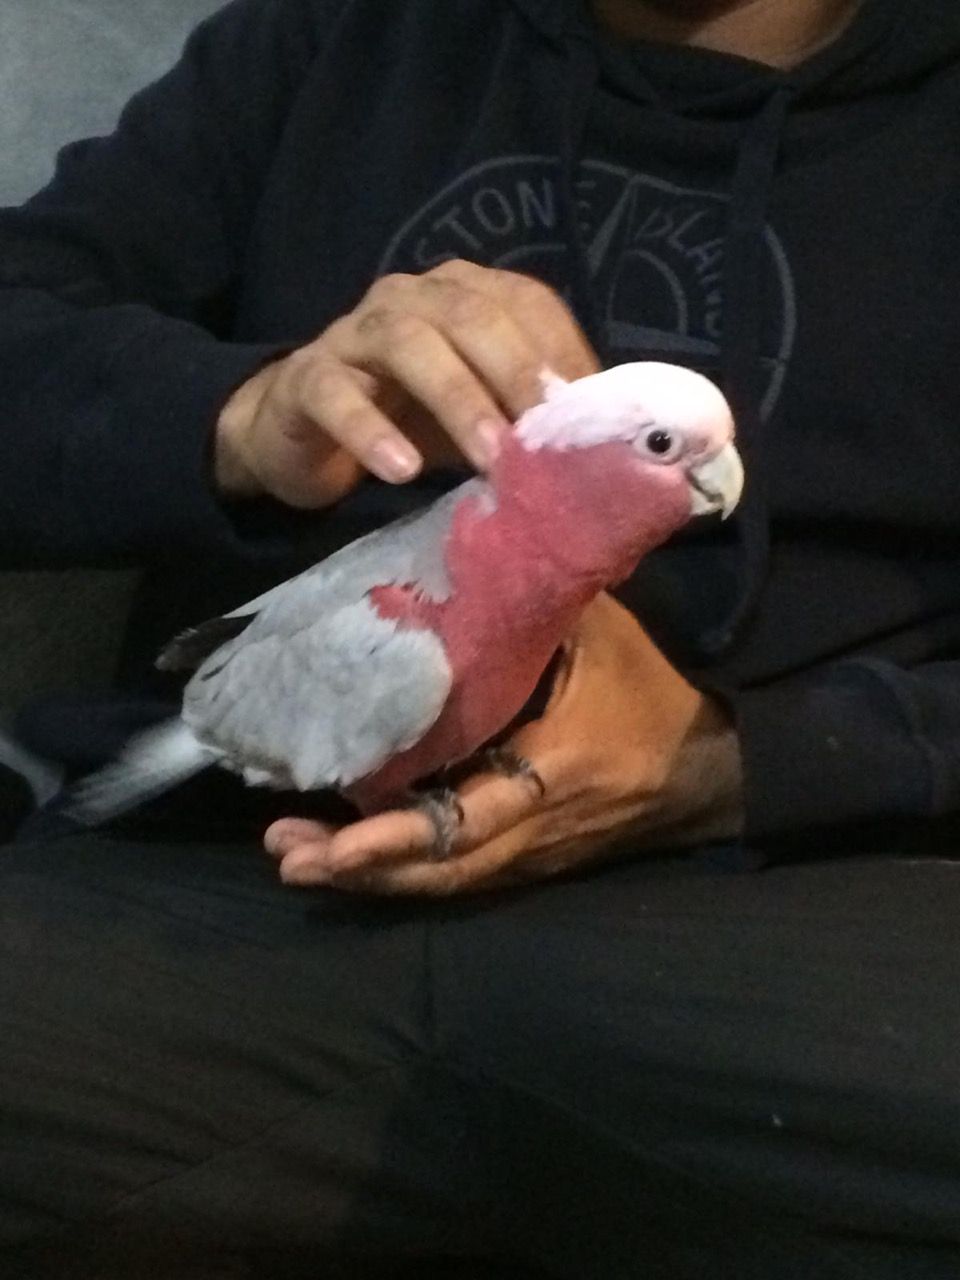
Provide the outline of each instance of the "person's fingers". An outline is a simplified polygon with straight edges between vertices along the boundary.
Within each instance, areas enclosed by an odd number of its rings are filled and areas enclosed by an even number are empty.
[[[348,874],[386,862],[423,853],[429,845],[433,830],[424,814],[414,809],[388,811],[347,825],[328,838],[317,839],[308,831],[304,841],[293,840],[284,846],[281,863],[281,877],[286,883],[304,885],[331,883],[338,873]]]
[[[330,847],[324,843],[301,845],[283,857],[280,866],[281,877],[285,883],[300,887],[328,886],[350,892],[384,894],[423,894],[442,896],[490,887],[496,884],[520,881],[527,877],[513,866],[520,854],[526,852],[535,836],[535,820],[512,827],[496,840],[473,850],[439,861],[432,856],[432,845],[425,854],[421,841],[422,831],[412,823],[405,825],[406,843],[401,836],[399,822],[393,833],[397,838],[391,860],[360,859],[349,865],[330,866],[327,856]],[[399,819],[416,816],[398,813],[382,816]]]
[[[361,867],[331,875],[327,881],[330,886],[344,891],[388,895],[423,895],[441,897],[480,891],[530,878],[532,870],[525,875],[522,868],[523,858],[529,851],[532,838],[525,825],[513,828],[497,840],[462,855],[441,861],[426,857],[412,857],[403,862]]]
[[[336,828],[329,824],[310,819],[291,817],[278,820],[271,824],[264,833],[263,842],[265,850],[278,859],[286,855],[290,850],[310,843],[320,845],[328,842],[335,832]]]
[[[505,306],[528,331],[537,335],[539,351],[547,367],[569,381],[598,372],[600,365],[597,355],[569,307],[557,293],[539,280],[515,272],[497,271],[497,275]]]
[[[375,372],[395,381],[435,417],[464,453],[480,470],[490,467],[500,428],[543,399],[543,375],[551,371],[572,378],[597,369],[596,359],[565,303],[548,287],[528,277],[452,261],[419,276],[393,273],[376,281],[356,310],[330,326],[324,335],[325,348],[349,366]]]
[[[483,471],[491,466],[505,425],[542,399],[546,373],[574,379],[598,368],[595,355],[564,301],[546,285],[521,274],[454,260],[418,276],[395,274],[378,279],[355,310],[333,323],[318,339],[256,374],[232,395],[217,422],[216,479],[223,492],[240,496],[266,491],[297,507],[324,505],[351,490],[364,469],[393,484],[412,479],[427,461],[465,456]],[[409,419],[420,448],[396,425]],[[436,423],[437,431],[414,429],[418,419]]]
[[[394,381],[430,413],[478,469],[488,469],[496,454],[500,432],[513,420],[542,398],[541,373],[545,362],[534,341],[493,296],[437,271],[418,277],[399,275],[383,277],[372,287],[357,311],[330,326],[324,336],[325,347],[348,365],[371,371]]]
[[[334,883],[415,859],[436,860],[436,827],[426,812],[415,807],[389,811],[345,826],[326,839],[318,840],[308,828],[301,842],[294,827],[290,827],[291,839],[283,844],[282,876],[289,884]],[[545,800],[535,780],[525,776],[512,777],[485,772],[469,778],[455,795],[463,817],[456,831],[452,853],[446,861],[457,862],[479,848],[508,834],[511,830],[537,816],[549,807],[549,791]]]
[[[568,305],[554,289],[534,277],[514,271],[485,267],[463,260],[455,260],[440,265],[428,274],[452,280],[467,288],[475,289],[496,299],[503,312],[511,317],[536,348],[539,372],[545,366],[569,381],[595,372],[600,368],[597,356]]]
[[[480,470],[488,470],[496,455],[500,434],[509,426],[496,399],[497,388],[488,379],[478,376],[452,344],[450,333],[444,331],[441,318],[425,317],[404,309],[381,306],[366,311],[348,333],[330,332],[327,340],[345,361],[372,370],[401,387],[434,417],[470,462]],[[343,433],[336,433],[344,446],[353,449],[353,442]],[[474,335],[475,347],[482,349],[482,335]]]
[[[514,313],[496,293],[490,291],[490,282],[501,274],[484,270],[478,281],[467,283],[455,275],[446,275],[442,266],[424,277],[420,287],[436,323],[440,324],[459,353],[491,390],[510,419],[514,420],[543,399],[542,377],[547,363],[543,343],[544,335],[535,328],[524,324],[523,317]]]
[[[352,455],[368,470],[387,482],[402,483],[416,475],[423,463],[419,453],[396,426],[374,403],[351,371],[342,362],[325,351],[320,342],[291,354],[285,403],[275,408],[287,420],[286,430],[292,435],[321,431]]]

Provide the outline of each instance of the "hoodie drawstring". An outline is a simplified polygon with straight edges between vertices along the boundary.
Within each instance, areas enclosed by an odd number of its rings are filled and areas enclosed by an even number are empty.
[[[723,277],[723,324],[720,355],[720,386],[731,405],[748,481],[736,522],[743,556],[738,598],[726,619],[700,637],[699,647],[704,657],[714,658],[733,645],[756,607],[767,575],[770,549],[768,479],[765,458],[766,433],[762,411],[763,391],[761,287],[766,216],[777,167],[786,115],[794,91],[785,86],[776,90],[752,122],[741,145],[731,187],[725,242]]]
[[[585,329],[604,366],[608,363],[604,322],[593,285],[587,247],[580,215],[576,185],[577,175],[592,101],[599,76],[599,67],[596,51],[588,33],[570,33],[566,38],[563,93],[565,113],[560,181],[560,208],[570,258],[573,299],[581,304]]]
[[[763,588],[769,561],[769,515],[764,461],[762,331],[761,299],[765,218],[777,168],[785,120],[794,89],[785,84],[774,91],[744,133],[732,179],[727,220],[723,275],[724,315],[719,361],[720,385],[731,404],[747,474],[747,484],[736,522],[742,551],[740,582],[736,598],[725,620],[701,634],[696,646],[703,661],[712,661],[734,644],[755,608]],[[594,33],[576,27],[564,33],[563,94],[565,110],[561,164],[561,212],[571,257],[573,294],[589,336],[605,365],[609,362],[604,320],[596,294],[577,198],[577,178],[592,102],[600,74]],[[647,85],[650,102],[663,110],[654,86]]]

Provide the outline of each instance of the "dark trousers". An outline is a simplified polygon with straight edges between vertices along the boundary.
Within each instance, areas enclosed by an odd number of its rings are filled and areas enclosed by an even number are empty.
[[[960,1277],[960,863],[864,858],[732,874],[688,858],[638,862],[497,897],[439,904],[366,900],[281,888],[267,859],[252,847],[143,844],[80,837],[0,851],[0,1277],[275,1280],[479,1274],[645,1280],[843,1278],[916,1280]],[[492,1270],[457,1270],[456,1259],[487,1260]]]

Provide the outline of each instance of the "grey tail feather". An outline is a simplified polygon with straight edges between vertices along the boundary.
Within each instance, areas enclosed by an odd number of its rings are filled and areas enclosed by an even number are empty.
[[[96,826],[107,822],[159,795],[208,766],[214,759],[214,753],[199,742],[191,730],[180,718],[169,720],[136,735],[126,746],[117,760],[78,782],[70,791],[64,811],[69,817],[85,826]]]

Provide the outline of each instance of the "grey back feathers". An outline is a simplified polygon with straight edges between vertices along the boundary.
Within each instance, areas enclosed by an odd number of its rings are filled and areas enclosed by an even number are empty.
[[[249,783],[302,790],[347,785],[377,768],[392,755],[413,745],[435,722],[448,696],[451,676],[441,640],[427,631],[403,629],[380,617],[366,598],[336,608],[284,636],[252,625],[229,654],[215,653],[191,681],[185,692],[183,717],[200,741],[209,744],[237,764]]]
[[[431,599],[440,603],[450,597],[450,583],[442,554],[454,510],[464,498],[490,496],[489,484],[480,479],[471,479],[426,507],[400,518],[346,546],[294,578],[284,582],[233,611],[190,628],[174,638],[157,659],[158,669],[172,671],[196,669],[204,659],[246,628],[257,614],[269,614],[271,625],[279,631],[291,626],[297,630],[309,605],[320,600],[327,609],[344,600],[356,600],[378,585],[415,584]]]
[[[303,790],[346,786],[372,772],[397,753],[414,745],[435,723],[449,694],[451,674],[441,639],[427,630],[401,627],[379,615],[367,597],[375,586],[408,586],[440,604],[452,593],[443,551],[455,509],[467,497],[491,501],[488,483],[474,478],[423,509],[360,539],[231,613],[183,633],[162,654],[158,665],[175,670],[199,664],[185,691],[182,718],[138,736],[115,763],[79,787],[71,813],[81,821],[96,823],[129,809],[215,761],[243,775],[250,784]]]

